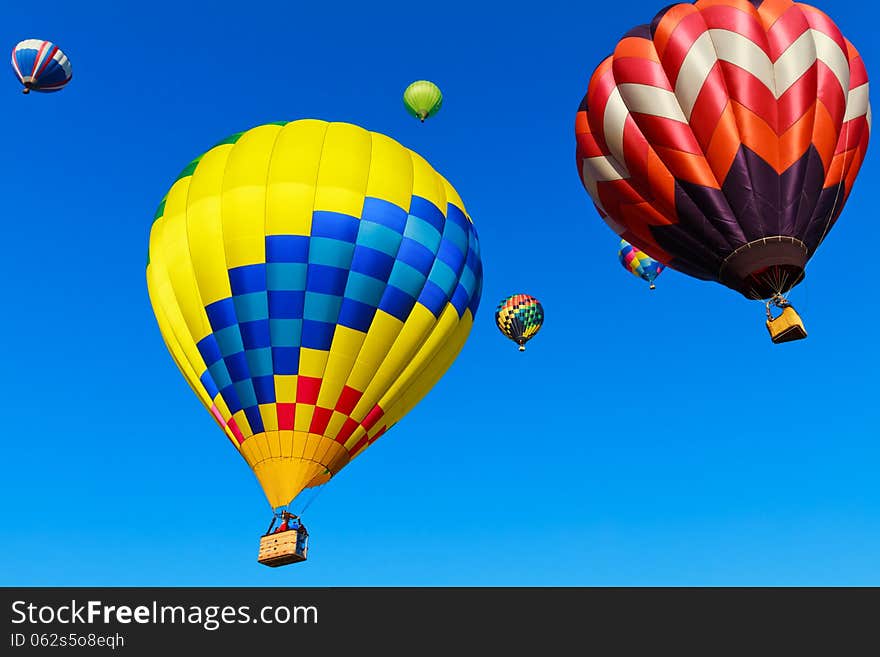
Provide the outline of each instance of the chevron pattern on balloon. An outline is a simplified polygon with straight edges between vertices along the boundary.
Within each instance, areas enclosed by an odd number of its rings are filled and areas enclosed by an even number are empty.
[[[675,4],[661,11],[651,23],[634,28],[619,40],[613,53],[596,67],[576,117],[577,163],[581,180],[603,218],[619,236],[663,263],[699,278],[718,281],[752,298],[766,298],[796,285],[803,277],[804,266],[839,216],[866,152],[870,129],[867,71],[858,52],[827,15],[814,7],[789,0],[700,0],[693,4]]]

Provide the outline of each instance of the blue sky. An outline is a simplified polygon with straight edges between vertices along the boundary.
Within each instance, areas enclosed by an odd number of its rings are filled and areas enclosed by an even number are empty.
[[[616,262],[617,238],[599,218],[579,181],[574,161],[573,119],[591,72],[625,31],[652,18],[663,2],[636,0],[626,3],[429,3],[54,3],[4,5],[0,44],[33,37],[55,40],[71,58],[75,78],[60,94],[22,96],[10,71],[0,91],[5,160],[1,181],[5,246],[0,266],[4,287],[3,455],[0,459],[0,585],[250,585],[315,586],[407,585],[880,585],[880,466],[877,341],[876,194],[880,176],[872,146],[842,217],[807,268],[807,280],[791,295],[811,335],[804,341],[774,347],[763,324],[763,308],[723,287],[666,270],[652,293]],[[256,563],[259,536],[269,522],[268,507],[256,480],[188,388],[163,346],[148,300],[144,272],[149,228],[156,206],[181,168],[224,136],[264,123],[308,117],[348,121],[389,135],[425,156],[458,189],[479,230],[484,264],[484,295],[471,336],[457,361],[419,406],[322,490],[307,511],[312,551],[306,564],[271,570]],[[492,316],[497,301],[514,291],[534,294],[544,305],[547,323],[523,355],[497,332]],[[860,50],[871,74],[880,61],[876,9],[861,3],[826,0],[820,5]],[[423,126],[406,114],[400,98],[405,85],[419,77],[436,81],[444,91],[444,109]]]

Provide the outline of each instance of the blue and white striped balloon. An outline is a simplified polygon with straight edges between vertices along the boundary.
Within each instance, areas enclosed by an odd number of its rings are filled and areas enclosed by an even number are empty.
[[[51,92],[60,90],[69,82],[72,76],[72,71],[70,62],[66,55],[52,42],[38,39],[27,39],[17,44],[12,50],[12,67],[18,79],[24,87],[23,93],[27,94],[31,90],[41,92]]]

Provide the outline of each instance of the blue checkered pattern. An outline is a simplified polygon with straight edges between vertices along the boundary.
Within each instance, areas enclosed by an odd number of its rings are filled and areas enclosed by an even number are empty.
[[[336,324],[367,333],[377,308],[405,322],[417,302],[437,317],[450,302],[461,317],[468,308],[475,315],[481,295],[482,272],[477,233],[467,217],[454,205],[448,205],[445,214],[428,200],[413,196],[409,213],[382,199],[366,198],[360,218],[332,212],[314,211],[310,236],[266,235],[266,262],[228,270],[232,296],[205,307],[213,332],[197,345],[208,368],[201,380],[210,394],[220,393],[233,414],[243,409],[254,433],[265,431],[258,405],[275,402],[273,375],[298,374],[300,347],[329,351]]]

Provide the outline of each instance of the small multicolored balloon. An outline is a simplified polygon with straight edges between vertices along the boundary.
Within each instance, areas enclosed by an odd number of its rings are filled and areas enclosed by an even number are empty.
[[[519,351],[525,351],[525,343],[535,336],[542,326],[544,319],[544,312],[541,303],[535,298],[526,294],[514,294],[501,301],[496,309],[495,316],[496,325],[504,335],[519,345]]]
[[[665,268],[663,264],[655,260],[642,251],[634,247],[625,240],[621,240],[619,247],[618,257],[623,267],[635,275],[647,281],[650,285],[650,289],[655,289],[654,281]]]
[[[70,80],[72,76],[72,69],[68,57],[53,42],[36,39],[28,39],[20,42],[13,48],[11,61],[14,72],[23,86],[23,93],[28,94],[31,90],[39,92],[53,92],[62,89]]]
[[[425,80],[419,80],[410,84],[404,92],[403,97],[404,103],[409,113],[423,122],[430,116],[432,116],[438,112],[442,104],[443,97],[439,87],[432,82]]]

